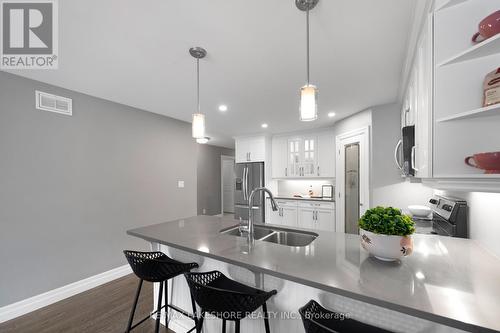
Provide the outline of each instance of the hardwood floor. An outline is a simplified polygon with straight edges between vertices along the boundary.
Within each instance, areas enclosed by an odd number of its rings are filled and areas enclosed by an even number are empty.
[[[137,278],[133,274],[121,278],[53,304],[12,320],[0,324],[0,333],[64,333],[100,332],[113,333],[117,332],[124,333],[135,294],[138,282]],[[142,289],[135,316],[135,320],[144,318],[152,309],[153,284],[148,282],[144,282]],[[149,320],[134,329],[132,333],[139,333],[154,332],[154,320]],[[165,326],[160,326],[160,332],[166,332]]]

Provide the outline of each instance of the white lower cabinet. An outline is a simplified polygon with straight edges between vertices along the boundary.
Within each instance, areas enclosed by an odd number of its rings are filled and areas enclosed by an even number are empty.
[[[277,202],[280,208],[276,211],[272,211],[269,200],[267,200],[266,211],[267,209],[266,220],[267,223],[281,225],[285,227],[297,227],[315,230],[335,231],[335,202],[317,202],[313,201],[301,202],[297,200],[279,200],[278,198]]]
[[[299,221],[298,223],[299,227],[312,229],[316,230],[335,231],[335,203],[331,202],[316,202],[312,201],[310,202],[301,202],[298,204],[299,214]]]
[[[286,226],[293,227],[298,226],[297,203],[293,201],[275,200],[280,208],[276,211],[272,211],[270,203],[268,199],[266,207],[268,219],[266,222],[268,223]]]
[[[335,231],[335,210],[318,209],[316,212],[315,225],[314,229],[321,230],[331,231]]]

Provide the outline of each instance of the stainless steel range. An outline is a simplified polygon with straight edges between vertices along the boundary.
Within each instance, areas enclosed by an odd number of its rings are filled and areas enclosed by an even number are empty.
[[[453,237],[468,238],[468,215],[467,202],[457,198],[439,196],[435,196],[429,200],[429,206],[432,211],[432,217],[428,218],[422,218],[412,217],[416,225],[416,233],[430,234],[434,234]]]

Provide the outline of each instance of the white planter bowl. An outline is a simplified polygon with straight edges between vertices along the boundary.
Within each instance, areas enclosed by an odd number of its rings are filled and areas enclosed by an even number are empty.
[[[409,208],[408,209],[413,216],[418,217],[426,217],[430,215],[431,211],[431,210],[429,207],[421,205],[411,205],[407,207]]]
[[[377,258],[386,261],[393,261],[405,256],[410,255],[413,249],[413,242],[411,236],[400,236],[377,234],[361,229],[360,230],[360,238],[362,247]]]

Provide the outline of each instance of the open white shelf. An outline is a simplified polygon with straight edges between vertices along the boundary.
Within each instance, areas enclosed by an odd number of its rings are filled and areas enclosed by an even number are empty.
[[[488,56],[500,53],[500,34],[497,35],[477,44],[442,62],[437,65],[437,67],[441,67],[452,64],[466,61],[474,59]]]
[[[455,120],[471,118],[476,118],[495,115],[495,114],[500,115],[500,104],[497,104],[486,107],[484,107],[473,110],[460,113],[450,116],[440,118],[435,121],[437,122],[445,122]]]
[[[482,173],[478,174],[438,174],[432,175],[437,179],[448,179],[452,178],[459,179],[500,179],[500,174],[491,174]]]
[[[435,10],[437,11],[442,10],[447,8],[455,6],[464,2],[465,2],[470,0],[449,0],[440,7]]]

